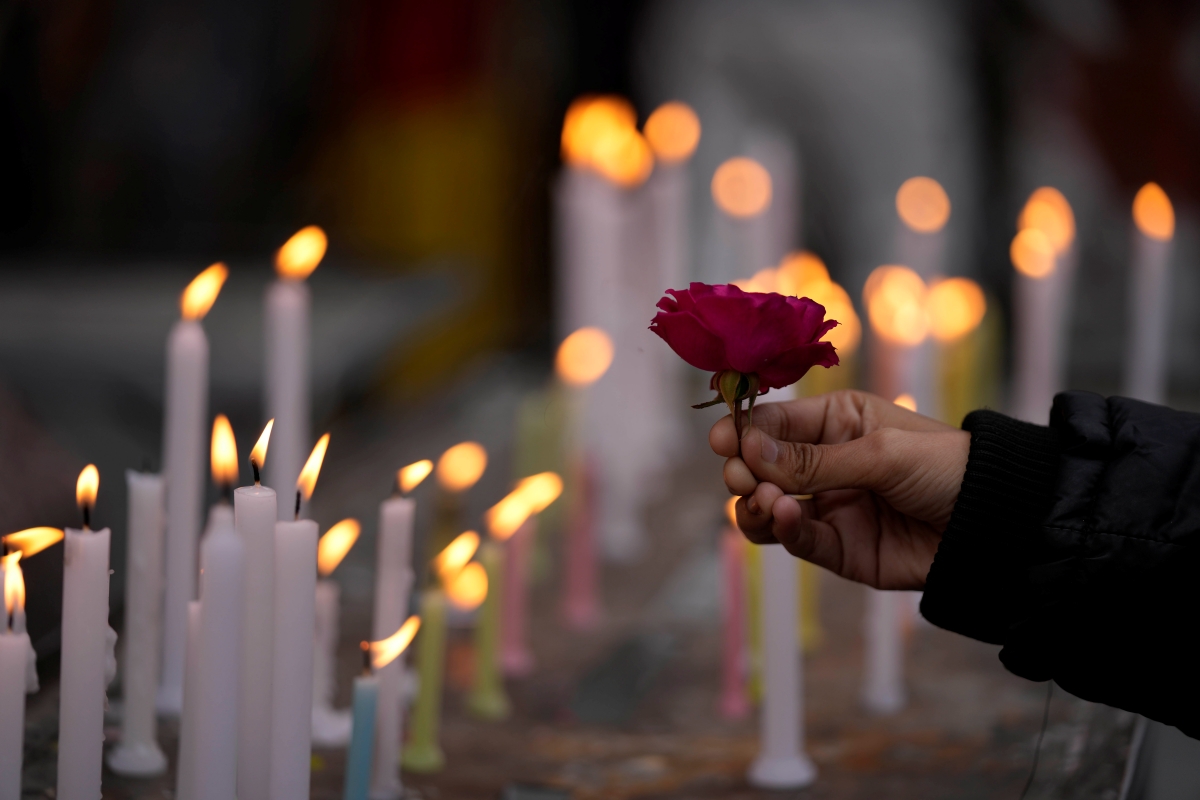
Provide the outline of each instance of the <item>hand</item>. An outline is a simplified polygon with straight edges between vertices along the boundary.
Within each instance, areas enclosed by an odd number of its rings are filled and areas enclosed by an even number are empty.
[[[842,576],[881,589],[921,589],[959,493],[966,466],[971,434],[902,408],[878,396],[859,391],[842,391],[811,398],[755,405],[754,426],[743,431],[740,447],[731,416],[719,420],[710,431],[711,449],[727,458],[723,477],[731,493],[743,496],[737,503],[737,523],[749,540],[759,544],[779,542],[792,554],[826,568]],[[813,494],[812,500],[797,500],[792,494]]]

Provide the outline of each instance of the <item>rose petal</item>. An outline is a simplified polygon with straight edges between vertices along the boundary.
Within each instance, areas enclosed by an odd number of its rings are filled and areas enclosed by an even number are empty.
[[[769,364],[758,372],[761,385],[770,388],[783,388],[797,382],[814,366],[830,367],[839,365],[840,361],[832,344],[825,342],[817,342],[799,347],[780,355]]]
[[[664,311],[658,313],[651,322],[650,329],[667,343],[686,363],[703,370],[716,372],[729,368],[721,339],[705,327],[699,318],[691,314],[683,313],[668,313]]]

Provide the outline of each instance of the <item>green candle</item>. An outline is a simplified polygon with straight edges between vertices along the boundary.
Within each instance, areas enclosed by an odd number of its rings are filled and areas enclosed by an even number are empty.
[[[417,659],[420,686],[412,717],[410,738],[402,752],[402,765],[407,770],[420,773],[437,772],[443,768],[445,759],[438,740],[442,700],[442,681],[445,661],[446,599],[441,588],[428,588],[421,594],[421,626],[419,634]]]
[[[504,554],[503,547],[489,538],[479,550],[479,560],[486,570],[488,581],[487,597],[477,615],[475,633],[475,652],[476,662],[473,689],[468,702],[469,710],[478,717],[489,720],[498,720],[506,718],[510,712],[510,704],[505,691],[499,667],[499,658],[501,603]]]

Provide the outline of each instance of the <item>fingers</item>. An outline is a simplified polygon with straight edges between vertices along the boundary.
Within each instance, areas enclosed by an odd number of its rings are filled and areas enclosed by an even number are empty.
[[[752,503],[753,497],[742,497],[736,504],[737,525],[749,541],[758,544],[770,544],[777,543],[772,530],[771,505],[761,506],[756,502]]]
[[[881,429],[867,436],[840,444],[829,445],[779,441],[753,427],[742,440],[742,459],[737,459],[755,479],[772,483],[792,494],[851,488],[877,490],[884,489],[884,482],[893,482],[906,470],[910,471],[917,465],[905,456],[910,452],[911,439],[922,434],[889,429]],[[749,483],[739,467],[726,473],[737,479],[739,489]]]
[[[723,479],[731,494],[742,496],[752,495],[759,484],[758,480],[750,470],[742,458],[728,458],[725,463],[723,471]]]

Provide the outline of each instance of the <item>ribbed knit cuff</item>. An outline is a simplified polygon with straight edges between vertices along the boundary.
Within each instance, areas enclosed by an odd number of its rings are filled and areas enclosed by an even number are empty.
[[[972,434],[967,466],[959,496],[927,579],[920,613],[933,624],[985,642],[1003,644],[1010,622],[1019,611],[1026,547],[1049,512],[1060,452],[1057,436],[1050,428],[1022,422],[992,411],[982,410],[969,413],[961,427]]]

